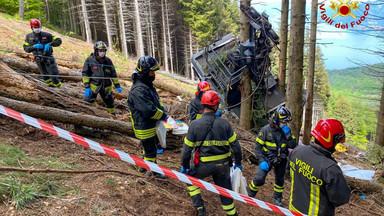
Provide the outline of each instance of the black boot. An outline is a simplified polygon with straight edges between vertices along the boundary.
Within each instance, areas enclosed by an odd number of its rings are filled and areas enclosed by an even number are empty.
[[[254,191],[249,188],[247,189],[248,195],[248,196],[253,198],[254,197],[256,196],[257,192],[258,191]]]
[[[197,215],[200,216],[205,216],[206,214],[206,210],[204,205],[203,207],[199,207],[197,210]]]
[[[274,195],[273,202],[276,206],[283,207],[282,200],[282,193],[280,193],[274,192]]]

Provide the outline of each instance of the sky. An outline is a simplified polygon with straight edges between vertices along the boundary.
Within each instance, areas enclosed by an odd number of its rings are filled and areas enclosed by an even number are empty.
[[[383,48],[384,40],[380,40],[372,36],[367,36],[364,25],[375,26],[375,28],[384,30],[384,20],[376,20],[375,13],[378,17],[383,15],[379,12],[384,9],[384,5],[380,5],[376,1],[358,1],[359,8],[352,10],[352,14],[356,15],[356,19],[350,16],[344,17],[338,16],[333,18],[332,26],[321,18],[323,10],[318,9],[317,43],[322,43],[317,45],[322,51],[326,69],[341,69],[351,67],[358,67],[356,63],[373,64],[383,62],[384,58],[369,54],[366,49],[376,50],[380,47]],[[269,20],[272,24],[274,31],[279,32],[281,12],[280,14],[281,4],[281,0],[251,0],[251,6],[261,13],[266,12],[269,16]],[[331,4],[331,0],[322,1],[320,0],[319,4],[325,3],[323,7],[325,10],[324,14],[330,17],[337,12],[330,8]],[[306,29],[310,30],[311,6],[311,0],[306,0],[306,10],[307,20]],[[364,12],[368,14],[359,26],[356,24],[351,28],[351,22],[355,23],[364,16]],[[344,29],[334,27],[338,23],[342,25],[348,24],[348,29]],[[339,0],[332,0],[338,4],[341,4]],[[366,12],[366,4],[369,4],[369,8]]]

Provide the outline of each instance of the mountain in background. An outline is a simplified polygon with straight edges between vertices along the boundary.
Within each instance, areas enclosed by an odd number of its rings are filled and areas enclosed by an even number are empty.
[[[371,109],[379,109],[379,102],[381,91],[382,84],[382,80],[376,77],[370,75],[371,73],[369,68],[384,68],[384,63],[380,63],[366,67],[355,67],[338,70],[328,70],[328,74],[332,92],[339,93],[349,100],[349,101],[359,99]]]

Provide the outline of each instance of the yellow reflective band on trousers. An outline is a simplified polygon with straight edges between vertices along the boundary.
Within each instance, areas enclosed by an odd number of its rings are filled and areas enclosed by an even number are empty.
[[[185,137],[184,139],[184,143],[188,146],[193,148],[195,145],[195,143],[190,141]]]
[[[280,186],[276,184],[274,184],[274,191],[281,193],[284,191],[284,186]]]
[[[250,184],[249,183],[249,187],[252,191],[257,192],[260,188],[262,186],[258,186],[254,185],[254,183],[252,180]]]
[[[281,148],[283,148],[287,146],[286,142],[285,144],[284,142],[281,146]]]
[[[200,160],[203,162],[210,162],[220,160],[225,159],[231,156],[231,152],[226,153],[228,154],[218,155],[210,156],[200,157]]]
[[[62,83],[60,82],[56,84],[51,84],[54,86],[60,88],[62,87]]]
[[[257,138],[256,141],[262,145],[266,144],[265,143],[264,141],[259,138]]]
[[[200,119],[202,116],[202,114],[197,114],[196,117],[196,119]]]
[[[144,130],[136,130],[134,125],[134,121],[131,113],[130,112],[130,116],[132,124],[132,125],[136,138],[141,139],[146,139],[154,137],[156,134],[156,128],[152,128]]]
[[[235,141],[237,137],[236,133],[234,133],[234,135],[228,139],[229,143],[231,143]]]
[[[27,42],[25,42],[24,45],[29,46],[31,45]]]
[[[115,113],[115,108],[106,108],[107,111],[111,114]]]
[[[155,119],[158,120],[162,117],[163,113],[163,111],[159,109],[158,108],[156,112],[151,118],[151,119]]]
[[[48,79],[44,81],[46,83],[48,83],[46,84],[52,83],[51,79]]]
[[[269,150],[263,146],[263,150],[266,152],[270,151]]]
[[[113,90],[112,91],[112,86],[107,86],[103,89],[105,89],[105,92],[112,92]]]
[[[318,215],[319,210],[320,194],[320,186],[316,184],[312,184],[311,182],[310,202],[309,208],[308,215]]]
[[[199,187],[192,185],[194,186],[188,186],[187,188],[189,191],[189,193],[191,197],[197,195],[201,193],[200,188],[197,188]]]
[[[156,162],[156,158],[152,158],[144,157],[144,160],[153,162],[154,164]]]
[[[236,214],[237,211],[236,210],[234,203],[227,205],[222,205],[223,210],[225,210],[227,215],[232,215]]]

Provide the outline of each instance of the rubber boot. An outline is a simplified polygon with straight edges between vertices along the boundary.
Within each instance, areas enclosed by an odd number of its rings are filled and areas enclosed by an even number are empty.
[[[248,195],[248,196],[253,198],[254,197],[256,196],[257,192],[256,190],[256,192],[252,190],[249,188],[247,189]]]
[[[200,216],[205,216],[206,214],[206,210],[205,206],[201,207],[198,207],[197,211],[197,215]]]
[[[282,193],[280,193],[274,192],[274,195],[273,202],[276,206],[283,207],[282,200]]]

